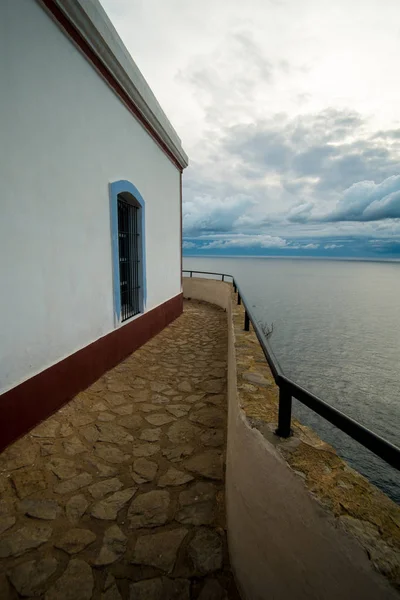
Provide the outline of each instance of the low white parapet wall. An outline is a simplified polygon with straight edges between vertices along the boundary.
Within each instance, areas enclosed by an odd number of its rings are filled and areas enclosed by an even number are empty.
[[[228,357],[228,429],[226,467],[226,500],[228,539],[231,563],[243,600],[356,600],[399,600],[399,595],[383,576],[374,569],[365,550],[355,537],[345,531],[341,521],[315,498],[306,486],[304,473],[297,473],[286,458],[297,444],[296,435],[288,441],[281,440],[274,435],[271,425],[266,423],[262,433],[243,409],[242,400],[254,388],[247,378],[238,378],[242,358],[237,362],[237,343],[239,351],[243,345],[240,340],[241,330],[235,322],[232,306],[232,285],[207,279],[183,278],[183,297],[214,303],[227,311],[229,340]],[[248,353],[252,355],[259,351],[257,340],[250,339]],[[335,460],[342,461],[332,450]],[[325,452],[327,445],[319,441]],[[254,396],[260,396],[258,388]]]

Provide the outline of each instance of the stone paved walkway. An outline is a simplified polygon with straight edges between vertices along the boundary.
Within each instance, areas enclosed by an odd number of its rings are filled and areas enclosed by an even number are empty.
[[[224,453],[226,433],[226,370],[227,348],[225,313],[214,306],[188,301],[183,316],[25,437],[6,450],[0,457],[0,600],[34,596],[50,600],[185,600],[190,599],[209,600],[238,599],[229,565],[224,520]]]

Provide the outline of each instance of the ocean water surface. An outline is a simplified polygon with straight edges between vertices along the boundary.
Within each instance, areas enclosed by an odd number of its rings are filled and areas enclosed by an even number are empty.
[[[396,445],[400,444],[400,262],[383,262],[252,257],[240,258],[213,258],[185,257],[183,265],[184,269],[224,272],[234,275],[259,320],[274,326],[270,342],[284,372],[298,383]],[[294,413],[301,422],[312,427],[321,437],[334,446],[343,458],[396,501],[400,503],[400,474],[377,457],[298,402],[294,400]]]

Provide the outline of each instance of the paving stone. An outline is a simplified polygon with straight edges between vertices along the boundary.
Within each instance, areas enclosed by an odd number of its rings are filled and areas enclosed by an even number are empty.
[[[60,437],[67,437],[73,433],[73,430],[70,424],[66,423],[65,423],[61,425],[60,431],[59,433]]]
[[[133,411],[133,406],[128,404],[124,404],[126,405],[122,405],[114,407],[112,409],[113,412],[119,415],[123,415],[123,416],[127,415],[131,415]]]
[[[139,458],[134,461],[133,466],[133,470],[146,481],[152,481],[157,473],[158,467],[157,463],[153,461],[149,460],[145,458]]]
[[[129,392],[131,391],[131,386],[125,382],[123,381],[109,381],[108,384],[108,389],[112,392],[116,393]]]
[[[60,479],[68,479],[77,475],[77,470],[75,464],[72,460],[61,458],[54,457],[46,461],[46,468],[51,471]]]
[[[107,575],[106,580],[104,586],[104,590],[107,590],[115,583],[115,579],[113,575],[109,572],[107,572]]]
[[[107,411],[107,406],[102,402],[97,402],[97,403],[93,405],[90,409],[91,412],[100,412]]]
[[[133,496],[136,492],[138,488],[134,486],[117,492],[106,498],[96,503],[92,509],[91,514],[94,518],[105,520],[116,520],[118,513]]]
[[[74,409],[71,414],[70,416],[74,416],[80,411],[86,411],[89,407],[91,402],[91,398],[87,391],[83,391],[85,392],[80,392],[70,403],[73,409]]]
[[[204,402],[215,405],[216,406],[221,406],[225,408],[226,408],[226,396],[223,394],[215,394],[213,395],[209,395],[204,398]]]
[[[226,368],[226,361],[217,361],[213,360],[211,364],[212,364],[213,367],[218,368]]]
[[[195,404],[194,407],[197,410],[204,407],[205,406],[206,406],[208,405],[204,402],[199,402]]]
[[[7,474],[3,473],[4,474],[0,474],[0,494],[3,494],[7,492],[10,492],[11,488],[9,478]]]
[[[167,436],[173,444],[185,444],[186,442],[197,441],[202,431],[200,428],[193,424],[186,421],[177,421],[169,427],[167,432]]]
[[[189,411],[191,407],[187,405],[183,404],[173,404],[175,405],[170,405],[166,407],[166,410],[172,414],[174,416],[178,418],[185,416]]]
[[[150,384],[150,387],[152,391],[157,392],[163,392],[163,391],[168,389],[169,386],[167,384],[154,381],[153,380]]]
[[[148,428],[150,429],[145,429],[141,432],[140,439],[145,441],[152,442],[159,441],[159,440],[161,436],[162,432],[161,428]]]
[[[118,424],[128,429],[135,431],[143,427],[144,423],[143,418],[139,415],[130,415],[132,416],[127,416],[118,418],[117,423],[118,421]]]
[[[179,528],[170,531],[151,534],[139,537],[136,543],[132,562],[135,564],[142,564],[152,566],[163,570],[167,572],[172,572],[175,564],[179,548],[188,531],[186,528]]]
[[[166,577],[162,577],[163,587],[163,598],[168,598],[168,600],[190,600],[190,581],[187,579],[173,579]]]
[[[28,438],[21,439],[4,451],[0,457],[0,471],[11,471],[34,464],[37,454],[37,450]]]
[[[211,502],[205,502],[201,503],[198,503],[183,507],[175,516],[176,521],[185,525],[193,525],[197,526],[204,525],[210,525],[214,523],[215,519],[215,505]]]
[[[39,596],[43,594],[47,581],[56,571],[58,565],[57,561],[53,556],[39,560],[33,560],[20,564],[12,569],[9,575],[10,581],[14,587],[21,596]]]
[[[9,580],[5,574],[0,574],[0,596],[1,600],[15,600],[16,597],[14,589],[9,581]]]
[[[96,540],[96,535],[91,531],[87,529],[81,529],[75,528],[67,531],[67,533],[54,543],[55,547],[63,550],[69,554],[75,554],[81,551]]]
[[[75,437],[65,439],[62,443],[64,450],[67,455],[74,456],[83,452],[87,450],[87,449],[82,443],[78,437],[74,436]]]
[[[140,409],[142,412],[149,413],[156,412],[162,410],[163,407],[159,405],[156,405],[147,403],[143,403],[142,405],[141,403]]]
[[[209,379],[211,380],[204,381],[198,386],[205,392],[213,394],[220,394],[224,391],[225,387],[225,379]]]
[[[115,581],[115,578],[108,570],[106,580],[104,584],[104,591],[109,589],[110,587],[114,585]]]
[[[189,403],[193,404],[203,399],[205,395],[205,393],[201,393],[199,394],[195,394],[188,396],[185,398],[185,402],[189,402]]]
[[[19,503],[19,510],[30,517],[34,517],[39,519],[48,520],[54,520],[60,515],[61,509],[59,505],[56,501],[48,499],[39,499],[27,498]]]
[[[217,571],[222,568],[223,556],[223,550],[221,537],[214,529],[204,528],[199,528],[188,546],[188,554],[192,561],[195,571],[203,575]]]
[[[83,494],[75,495],[69,499],[66,505],[66,514],[68,519],[72,522],[78,522],[83,515],[86,511],[89,505],[89,504],[86,498]]]
[[[163,393],[165,396],[176,397],[182,398],[178,391],[171,389],[167,389],[163,391]],[[172,369],[168,371],[169,373],[176,372],[177,372],[177,369]]]
[[[116,464],[120,464],[130,459],[130,455],[122,452],[119,448],[102,443],[96,443],[94,449],[95,454],[104,460],[111,463]]]
[[[212,482],[198,481],[189,488],[183,491],[179,495],[179,504],[182,506],[187,506],[192,504],[201,503],[209,501],[215,501],[217,490],[216,486]]]
[[[160,446],[156,444],[150,443],[140,443],[136,442],[133,447],[132,453],[136,457],[147,457],[152,456],[160,451]]]
[[[152,403],[155,405],[164,405],[169,403],[169,398],[163,395],[157,394],[152,394],[151,399]]]
[[[12,472],[11,478],[15,487],[18,497],[22,499],[40,490],[46,489],[47,485],[42,471],[29,469],[23,469]]]
[[[123,556],[126,550],[127,538],[116,524],[105,530],[103,544],[100,550],[100,552],[93,564],[97,566],[105,566],[113,563]]]
[[[48,419],[35,428],[31,433],[32,437],[47,438],[55,438],[57,435],[60,428],[60,423],[54,420]]]
[[[156,413],[144,417],[146,421],[155,426],[162,426],[171,422],[175,421],[175,420],[174,416]]]
[[[96,426],[92,425],[87,425],[89,426],[82,427],[80,431],[81,435],[90,443],[92,443],[96,442],[99,438],[99,432]]]
[[[149,393],[147,390],[135,389],[130,392],[129,396],[130,400],[131,400],[136,403],[140,403],[148,401],[149,397]]]
[[[10,515],[11,516],[0,516],[0,535],[2,534],[9,529],[16,523],[16,519],[15,517]]]
[[[111,492],[115,492],[121,489],[124,486],[118,478],[114,478],[110,479],[101,481],[89,486],[88,490],[91,495],[94,499],[100,499]]]
[[[124,444],[133,441],[133,437],[127,432],[125,428],[113,423],[105,423],[103,424],[98,424],[97,427],[99,431],[99,435],[98,440],[101,442],[107,442],[119,444]]]
[[[170,503],[170,495],[168,491],[153,490],[149,492],[142,494],[133,500],[128,510],[128,517],[131,528],[152,527],[162,525],[167,522]]]
[[[186,392],[190,393],[192,390],[192,386],[190,382],[188,381],[183,381],[185,382],[181,382],[177,387],[177,389],[181,392]]]
[[[176,446],[172,448],[166,448],[162,450],[162,454],[171,462],[173,463],[181,461],[184,458],[191,455],[193,452],[194,448],[188,445],[182,446]]]
[[[203,433],[200,438],[201,443],[205,446],[218,447],[224,445],[224,431],[217,429],[209,429]]]
[[[157,485],[160,487],[173,486],[177,486],[185,484],[193,480],[193,476],[189,475],[189,474],[179,470],[172,467],[168,469],[167,473],[160,477]]]
[[[184,463],[184,466],[187,470],[207,478],[218,480],[222,480],[223,476],[223,463],[222,454],[217,450],[211,449],[187,459]]]
[[[118,473],[118,467],[106,465],[100,461],[96,460],[91,455],[85,456],[85,464],[89,466],[95,470],[97,476],[102,477],[111,477]]]
[[[107,412],[103,412],[98,415],[97,420],[101,422],[111,422],[115,420],[116,418],[117,417],[113,414]]]
[[[95,420],[95,416],[87,413],[87,412],[83,413],[76,413],[72,416],[70,417],[70,421],[75,428],[83,427],[84,426],[94,422]]]
[[[212,578],[206,579],[206,580],[198,597],[198,600],[227,600],[228,597],[226,592],[217,580]]]
[[[91,567],[84,561],[77,559],[71,559],[64,573],[48,591],[45,595],[44,600],[91,600],[94,584],[93,576]]]
[[[164,595],[163,587],[163,583],[161,578],[155,578],[137,582],[130,585],[130,593],[129,600],[167,600]]]
[[[112,406],[116,406],[126,404],[127,400],[127,398],[124,394],[107,392],[103,395],[107,403],[112,407]],[[130,386],[125,386],[128,388],[128,392],[130,390]]]
[[[122,598],[121,594],[120,594],[117,586],[116,583],[112,583],[114,584],[101,595],[101,600],[122,600]]]
[[[92,475],[86,472],[84,472],[72,478],[66,480],[60,483],[54,487],[54,492],[61,495],[64,494],[69,494],[90,484],[93,478]]]
[[[3,537],[0,541],[0,558],[5,558],[11,556],[19,556],[28,550],[39,547],[40,546],[49,540],[52,533],[52,528],[46,524],[38,526],[26,526]]]
[[[58,446],[55,440],[47,439],[39,439],[38,437],[38,443],[40,447],[40,455],[43,456],[48,456],[56,454],[59,452]]]
[[[223,412],[215,407],[210,407],[206,406],[196,411],[191,413],[189,417],[190,421],[198,423],[206,427],[213,428],[223,428],[225,424],[225,416]]]
[[[104,391],[106,383],[105,377],[103,376],[100,378],[88,388],[88,391],[93,393],[102,392]]]

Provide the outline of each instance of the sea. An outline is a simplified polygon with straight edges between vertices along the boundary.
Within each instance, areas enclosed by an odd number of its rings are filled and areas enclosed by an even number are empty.
[[[269,341],[285,374],[332,405],[399,447],[400,440],[400,262],[254,257],[217,257],[213,258],[185,257],[183,263],[183,269],[227,273],[234,276],[259,321],[274,327]],[[311,427],[326,441],[330,443],[345,460],[395,501],[400,503],[400,473],[297,401],[294,401],[294,414],[302,423]]]

